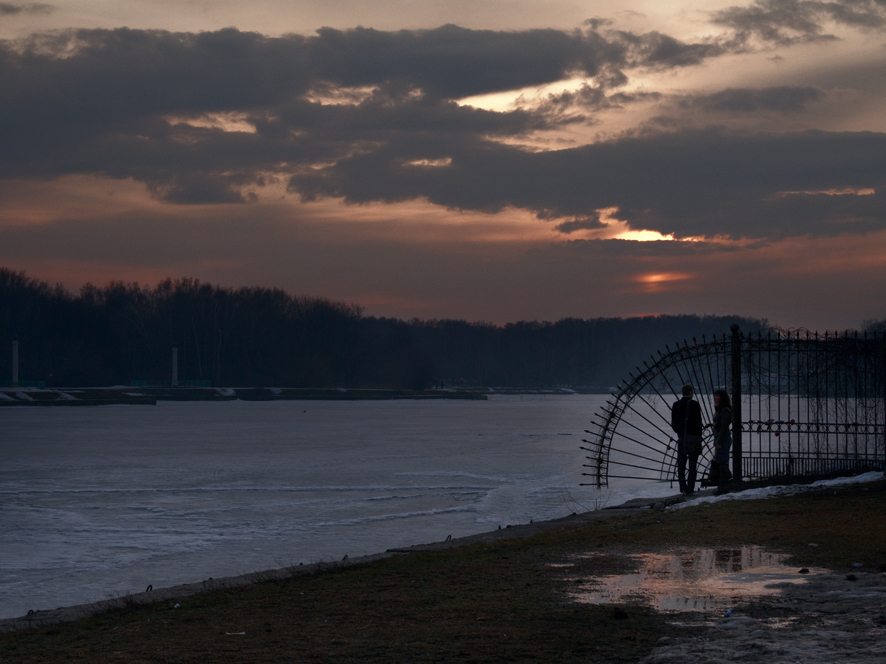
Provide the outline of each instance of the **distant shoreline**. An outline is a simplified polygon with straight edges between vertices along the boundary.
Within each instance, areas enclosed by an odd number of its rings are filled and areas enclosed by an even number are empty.
[[[135,387],[116,386],[107,388],[67,388],[45,389],[6,387],[0,389],[0,406],[91,406],[121,404],[132,405],[155,405],[159,401],[263,401],[318,400],[350,401],[361,400],[487,400],[489,395],[546,395],[605,394],[610,393],[603,388],[448,388],[420,390],[350,388],[323,388],[185,387],[143,386]]]

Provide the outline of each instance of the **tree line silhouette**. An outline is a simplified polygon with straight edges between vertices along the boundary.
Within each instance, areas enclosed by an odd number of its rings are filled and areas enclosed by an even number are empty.
[[[178,372],[180,379],[210,381],[213,386],[266,387],[373,387],[421,389],[440,384],[466,386],[604,388],[620,382],[632,368],[669,341],[727,332],[734,322],[747,332],[765,328],[767,322],[733,316],[661,316],[637,318],[562,319],[556,322],[520,322],[503,325],[459,320],[404,320],[366,316],[359,305],[293,295],[277,288],[225,288],[191,279],[165,280],[153,287],[114,281],[102,287],[86,284],[77,295],[17,271],[0,267],[0,340],[5,341],[0,358],[0,381],[11,376],[11,343],[18,339],[20,379],[45,380],[48,386],[91,386],[126,385],[138,380],[159,384],[171,381],[171,348],[178,347]]]

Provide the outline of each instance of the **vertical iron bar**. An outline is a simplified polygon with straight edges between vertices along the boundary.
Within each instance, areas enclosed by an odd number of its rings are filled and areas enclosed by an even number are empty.
[[[721,384],[722,388],[726,389],[727,385],[726,380],[727,376],[731,378],[731,342],[729,337],[723,332],[722,339],[723,346],[722,361],[723,380]]]
[[[742,456],[741,395],[742,391],[741,380],[741,349],[742,339],[738,324],[733,324],[730,328],[732,332],[732,371],[733,429],[733,477],[735,482],[739,484],[742,482]]]
[[[771,427],[772,415],[772,398],[773,394],[772,387],[772,369],[773,347],[775,343],[771,329],[767,337],[766,351],[767,361],[767,413],[766,413],[768,424],[766,429],[767,449],[767,454],[769,459],[777,458],[780,459],[780,455],[774,455],[772,448],[772,439],[773,439]]]
[[[806,379],[805,398],[805,409],[804,420],[807,424],[807,445],[814,450],[817,458],[821,458],[821,451],[819,439],[811,433],[813,413],[815,407],[814,394],[815,389],[813,384],[814,376],[813,351],[814,347],[810,342],[810,335],[808,329],[805,334],[805,348],[804,371]]]
[[[886,468],[886,332],[880,334],[875,329],[875,353],[879,352],[883,359],[883,365],[879,380],[876,374],[872,375],[875,381],[875,385],[881,385],[883,389],[878,396],[878,404],[884,407],[882,418],[878,417],[877,419],[883,422],[883,439],[881,442],[883,450],[883,467]],[[879,391],[875,389],[875,394]]]
[[[849,343],[851,343],[848,331],[844,331],[843,358],[842,362],[843,366],[844,399],[845,403],[845,418],[844,429],[846,438],[847,450],[854,441],[851,436],[851,428],[849,425],[851,404],[850,399],[850,380],[848,363],[850,358],[848,356]],[[857,463],[857,445],[852,445],[853,449],[852,456],[854,463]]]
[[[706,354],[705,358],[707,365],[707,373],[703,371],[700,360],[699,359],[697,371],[695,365],[691,366],[693,373],[701,376],[700,381],[703,385],[708,398],[712,398],[713,392],[715,388],[714,383],[714,373],[711,367],[710,359],[710,354]],[[702,406],[703,412],[709,420],[713,418],[713,414],[710,401],[706,401]],[[707,381],[705,381],[705,376],[707,376]],[[716,342],[716,335],[714,339]]]
[[[854,422],[856,425],[854,428],[854,434],[856,450],[858,450],[860,441],[859,438],[859,396],[860,392],[859,377],[859,361],[861,357],[861,348],[857,329],[854,333],[854,351],[853,356],[854,384],[854,395],[855,415]],[[866,438],[863,442],[865,447],[861,453],[861,458],[866,459],[867,455]]]
[[[759,423],[762,419],[763,391],[763,384],[762,349],[765,348],[762,337],[762,330],[758,330],[758,336],[755,363],[755,367],[757,383],[757,415],[756,419],[758,423],[757,428],[753,436],[749,436],[749,445],[760,460],[765,458],[763,453],[762,444],[762,435],[760,431],[761,427]],[[766,469],[766,473],[771,474],[771,467]],[[755,441],[751,447],[751,440]],[[771,464],[768,460],[764,463]],[[768,351],[766,355],[768,358]]]
[[[800,414],[801,408],[801,369],[802,362],[800,332],[797,331],[796,336],[794,353],[795,363],[794,370],[796,378],[795,385],[796,396],[795,405],[795,412],[791,418],[796,422],[800,422],[801,418]],[[811,457],[808,449],[808,445],[804,447],[801,443],[801,437],[799,433],[799,427],[796,427],[796,434],[794,431],[794,425],[789,425],[791,429],[791,436],[796,442],[797,448],[803,452],[808,458]]]
[[[776,367],[777,374],[776,393],[776,397],[775,401],[776,407],[775,423],[776,431],[775,436],[778,440],[778,448],[779,456],[783,456],[785,452],[783,442],[781,439],[779,431],[780,426],[779,422],[783,419],[781,413],[781,405],[782,385],[783,369],[782,348],[784,341],[783,335],[778,335],[777,340]],[[790,449],[787,450],[788,463],[791,463],[792,457]]]
[[[704,371],[701,365],[701,360],[698,361],[697,373],[701,376],[701,381],[704,385],[708,398],[701,406],[704,414],[709,423],[713,418],[713,408],[710,400],[716,388],[714,384],[715,377],[714,376],[715,370],[719,371],[716,361],[716,354],[714,357],[714,364],[712,370],[711,359],[711,353],[707,353],[705,359],[707,366],[707,372]],[[711,348],[713,353],[717,353],[717,339],[716,334],[714,334]],[[692,368],[695,373],[696,369],[694,365]],[[713,451],[710,450],[713,457]]]
[[[825,427],[824,425],[826,447],[829,459],[836,455],[831,452],[830,407],[829,403],[830,397],[830,384],[831,380],[829,368],[830,368],[830,355],[829,334],[827,329],[824,334],[823,346],[823,350],[820,355],[823,360],[822,375],[823,373],[824,401],[823,399],[824,407]]]
[[[796,422],[800,422],[800,366],[801,362],[800,357],[800,332],[798,329],[791,355],[794,359],[794,367],[792,370],[796,376],[795,387],[797,394],[794,406],[796,411],[790,418]],[[809,449],[804,450],[800,442],[799,430],[796,436],[794,434],[794,424],[788,424],[788,434],[791,438],[792,444],[796,443],[797,447],[797,453],[805,456],[809,459]]]
[[[877,418],[883,422],[883,438],[882,442],[883,454],[883,466],[886,470],[886,332],[878,333],[875,329],[875,351],[881,354],[883,361],[883,366],[878,381],[875,373],[874,378],[883,389],[879,395],[878,402],[884,407],[882,419]]]

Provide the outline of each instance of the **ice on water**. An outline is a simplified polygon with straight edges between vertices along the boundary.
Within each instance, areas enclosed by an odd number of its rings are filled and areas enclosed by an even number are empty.
[[[156,407],[38,408],[3,408],[0,442],[0,526],[4,535],[0,563],[0,618],[144,590],[288,565],[380,552],[392,547],[443,540],[534,520],[554,518],[637,495],[638,487],[628,487],[619,495],[579,487],[584,454],[579,442],[603,396],[493,396],[487,401],[160,402]],[[644,493],[668,492],[667,485],[646,485]]]

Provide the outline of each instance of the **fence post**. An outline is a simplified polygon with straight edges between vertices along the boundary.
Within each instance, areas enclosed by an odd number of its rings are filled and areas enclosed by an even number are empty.
[[[741,351],[742,338],[738,324],[731,325],[732,337],[731,353],[732,357],[732,395],[733,417],[732,427],[733,439],[733,479],[737,484],[743,481],[742,457],[742,425],[741,402],[742,394]]]

